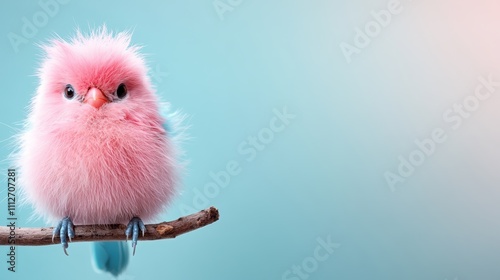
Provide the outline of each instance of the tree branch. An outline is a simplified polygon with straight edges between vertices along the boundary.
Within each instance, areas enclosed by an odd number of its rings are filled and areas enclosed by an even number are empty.
[[[174,221],[146,225],[146,232],[144,236],[139,235],[139,240],[154,240],[172,238],[177,236],[213,223],[219,219],[219,212],[215,207],[211,207],[196,213],[182,217]],[[52,243],[52,235],[53,227],[41,228],[15,228],[13,232],[11,228],[7,227],[0,227],[0,245],[21,246],[34,246],[59,244],[61,239],[57,236]],[[101,241],[125,240],[125,233],[126,225],[117,224],[111,225],[78,225],[74,226],[75,236],[71,242]],[[9,242],[9,240],[15,240],[15,243]]]

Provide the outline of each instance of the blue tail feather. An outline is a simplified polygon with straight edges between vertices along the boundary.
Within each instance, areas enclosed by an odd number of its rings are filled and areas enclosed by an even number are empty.
[[[108,272],[115,276],[117,276],[124,271],[128,263],[129,259],[129,251],[128,247],[124,241],[112,241],[108,242],[92,242],[92,262],[95,270],[99,272]]]

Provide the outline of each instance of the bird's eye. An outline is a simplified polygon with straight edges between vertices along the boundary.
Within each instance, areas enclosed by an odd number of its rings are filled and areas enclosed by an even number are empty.
[[[116,91],[116,96],[120,99],[122,99],[126,97],[128,92],[127,93],[127,88],[124,83],[121,83],[118,87]]]
[[[74,98],[75,96],[75,91],[73,87],[71,87],[73,86],[69,84],[67,85],[66,86],[64,92],[64,96],[65,98],[70,100]]]

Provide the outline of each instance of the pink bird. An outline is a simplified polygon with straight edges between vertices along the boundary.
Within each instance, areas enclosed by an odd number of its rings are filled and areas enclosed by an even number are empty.
[[[127,239],[132,233],[132,245],[134,253],[140,229],[144,235],[145,228],[141,219],[149,221],[162,211],[173,197],[178,176],[174,141],[167,129],[166,120],[161,113],[161,107],[148,75],[148,70],[137,46],[130,46],[131,34],[124,32],[113,34],[103,27],[85,37],[79,30],[71,42],[56,38],[43,48],[46,54],[38,72],[40,82],[36,93],[33,98],[25,132],[21,136],[21,146],[18,158],[20,169],[20,183],[27,198],[38,214],[57,224],[53,235],[59,235],[65,253],[68,246],[67,240],[74,237],[73,224],[101,224],[128,223],[126,233]],[[128,259],[128,247],[104,242],[95,248],[97,255],[118,255],[105,257],[97,267],[117,275],[124,269]],[[114,259],[118,264],[115,268],[105,267],[114,261],[105,258]]]

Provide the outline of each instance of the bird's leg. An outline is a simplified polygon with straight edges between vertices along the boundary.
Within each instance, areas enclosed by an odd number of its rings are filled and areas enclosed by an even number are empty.
[[[69,217],[70,216],[67,216],[62,219],[54,229],[53,232],[52,238],[52,242],[54,242],[54,236],[59,235],[63,249],[65,254],[68,255],[67,251],[66,250],[68,247],[67,237],[71,243],[71,239],[75,237],[74,228],[74,227],[73,223]]]
[[[132,239],[133,255],[135,255],[135,251],[138,239],[139,233],[139,228],[141,231],[143,236],[146,231],[146,227],[142,221],[139,217],[133,217],[128,224],[126,229],[125,232],[127,239],[127,241],[129,237],[132,232]]]

